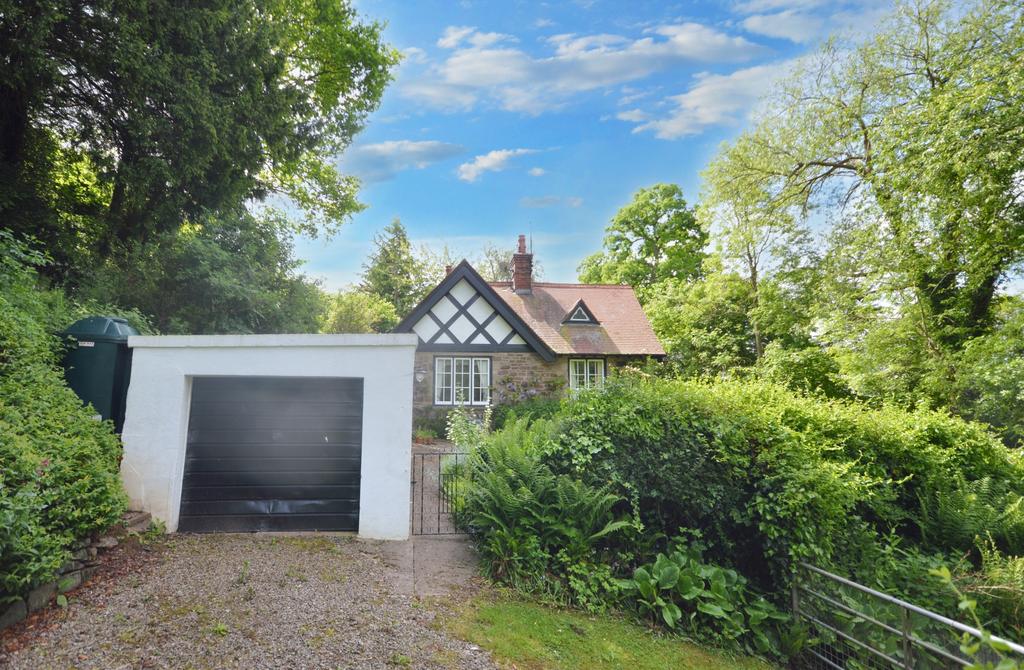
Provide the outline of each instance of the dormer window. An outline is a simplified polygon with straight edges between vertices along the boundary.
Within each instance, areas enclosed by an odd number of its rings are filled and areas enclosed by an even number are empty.
[[[562,323],[571,324],[597,324],[599,323],[581,298],[568,313]]]

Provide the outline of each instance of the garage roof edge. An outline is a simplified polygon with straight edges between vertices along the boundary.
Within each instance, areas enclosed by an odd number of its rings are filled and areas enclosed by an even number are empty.
[[[414,334],[390,334],[311,334],[241,335],[178,335],[156,336],[129,336],[128,343],[129,348],[176,348],[285,347],[414,347],[418,344],[418,337]]]

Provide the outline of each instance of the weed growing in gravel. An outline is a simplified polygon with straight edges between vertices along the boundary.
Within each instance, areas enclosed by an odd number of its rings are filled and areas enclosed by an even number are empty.
[[[146,530],[141,533],[135,532],[130,532],[128,536],[136,538],[141,545],[150,545],[165,538],[166,532],[166,526],[164,522],[160,520],[154,520]]]
[[[412,659],[408,656],[401,654],[396,653],[391,656],[389,660],[389,664],[399,667],[411,667],[412,663]]]
[[[319,536],[299,536],[297,537],[289,537],[284,540],[288,545],[309,553],[340,553],[340,546],[330,538]]]
[[[236,584],[240,586],[244,585],[248,582],[250,569],[250,562],[247,558],[243,563],[240,573],[236,580]]]
[[[229,630],[228,626],[222,622],[218,621],[210,627],[210,632],[215,635],[222,637],[226,636],[228,634]]]
[[[342,584],[346,582],[348,578],[348,576],[336,570],[330,569],[321,571],[320,576],[321,581]]]
[[[243,596],[243,600],[246,602],[250,602],[254,599],[256,594],[255,590],[252,586],[248,586]]]
[[[294,566],[290,566],[285,572],[285,576],[300,582],[308,582],[308,576],[299,568]]]
[[[319,631],[308,625],[303,625],[299,630],[310,637],[308,644],[312,649],[319,649],[326,643],[330,641],[337,636],[337,632],[335,628],[329,626]]]

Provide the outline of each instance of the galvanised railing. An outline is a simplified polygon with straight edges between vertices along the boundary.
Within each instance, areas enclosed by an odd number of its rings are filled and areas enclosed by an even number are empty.
[[[998,651],[986,645],[972,657],[960,650],[965,639],[980,641],[983,633],[975,628],[806,563],[801,563],[792,591],[792,607],[795,618],[806,623],[810,631],[811,642],[802,657],[801,667],[830,670],[957,669],[985,663],[995,666],[1008,659],[1024,666],[1024,645],[993,636],[991,639],[1007,651]]]

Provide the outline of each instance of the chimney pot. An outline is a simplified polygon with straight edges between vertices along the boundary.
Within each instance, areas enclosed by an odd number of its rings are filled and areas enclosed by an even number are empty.
[[[523,233],[518,236],[518,254],[526,254],[526,237]]]

